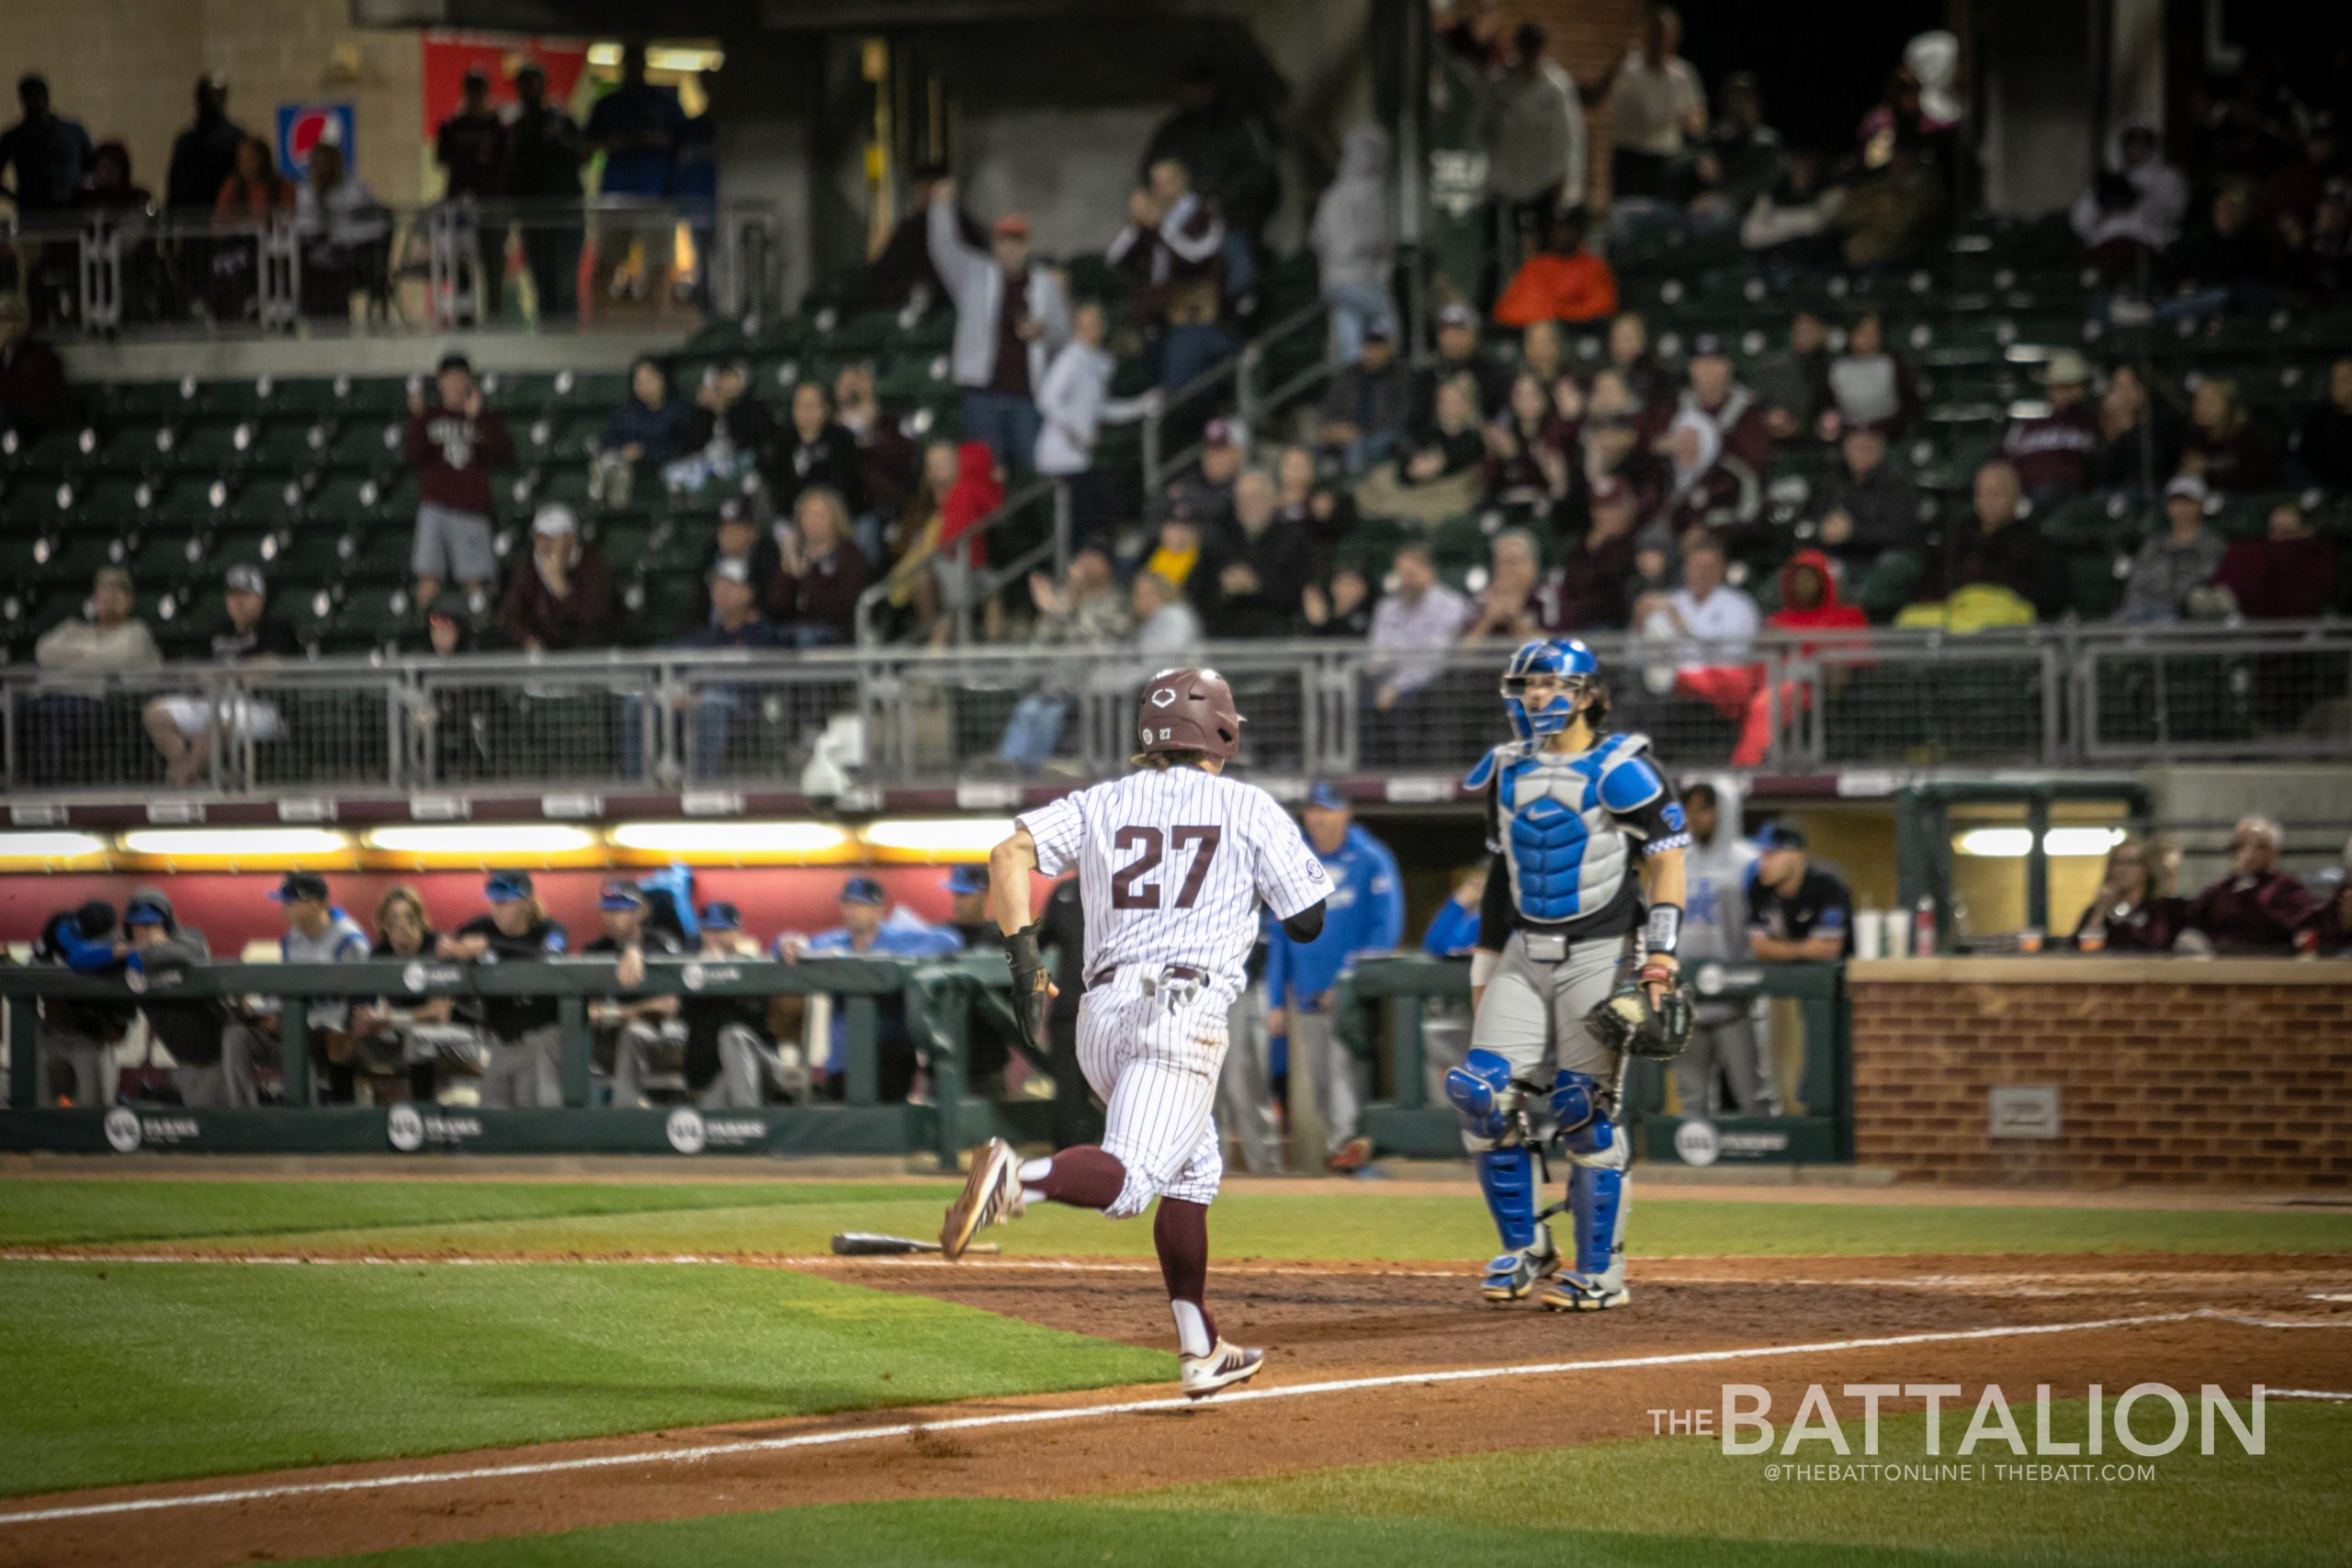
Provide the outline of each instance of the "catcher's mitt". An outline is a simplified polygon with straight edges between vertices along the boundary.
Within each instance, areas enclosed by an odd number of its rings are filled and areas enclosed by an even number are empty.
[[[1640,978],[1629,978],[1587,1015],[1588,1025],[1602,1043],[1622,1053],[1665,1062],[1679,1055],[1689,1043],[1695,1022],[1694,995],[1687,983],[1674,974],[1655,1005]]]
[[[1052,975],[1044,963],[1039,939],[1040,926],[1034,924],[1006,938],[1004,952],[1012,979],[1011,1003],[1027,1046],[1042,1054],[1049,1049],[1048,1019],[1052,991]]]

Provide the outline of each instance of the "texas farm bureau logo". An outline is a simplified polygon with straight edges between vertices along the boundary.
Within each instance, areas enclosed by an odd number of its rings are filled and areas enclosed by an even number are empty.
[[[392,1107],[388,1115],[387,1130],[389,1142],[395,1150],[405,1153],[414,1152],[422,1147],[425,1137],[425,1130],[422,1115],[413,1105],[402,1103]]]
[[[703,1118],[692,1108],[681,1108],[673,1111],[666,1122],[666,1134],[669,1144],[679,1154],[691,1156],[702,1153],[707,1144],[707,1133]]]
[[[702,990],[707,981],[704,966],[697,963],[690,963],[684,967],[681,973],[681,981],[686,990],[695,992]]]
[[[387,1138],[397,1152],[413,1153],[429,1145],[454,1146],[483,1135],[483,1124],[477,1116],[447,1113],[436,1109],[421,1110],[413,1104],[404,1103],[391,1107],[387,1115]]]
[[[1713,962],[1699,965],[1693,977],[1694,987],[1700,995],[1712,997],[1721,993],[1724,980],[1723,966]]]
[[[1675,1132],[1674,1144],[1678,1156],[1686,1164],[1695,1167],[1707,1167],[1716,1162],[1722,1151],[1721,1138],[1712,1123],[1701,1119],[1685,1119]]]
[[[127,1108],[118,1108],[108,1111],[104,1120],[104,1132],[107,1144],[119,1153],[128,1154],[136,1151],[141,1141],[141,1133],[137,1114]]]
[[[424,964],[419,963],[411,963],[402,970],[402,984],[405,989],[413,993],[422,991],[426,984]],[[418,1133],[421,1137],[421,1122]]]

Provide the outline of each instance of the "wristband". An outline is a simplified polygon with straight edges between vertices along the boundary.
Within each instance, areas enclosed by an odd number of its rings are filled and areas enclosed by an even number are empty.
[[[1499,964],[1501,955],[1498,953],[1477,948],[1471,955],[1471,983],[1474,987],[1482,987],[1487,985]]]
[[[1645,946],[1650,953],[1672,955],[1678,947],[1682,918],[1682,908],[1671,904],[1657,904],[1650,908],[1644,933]]]

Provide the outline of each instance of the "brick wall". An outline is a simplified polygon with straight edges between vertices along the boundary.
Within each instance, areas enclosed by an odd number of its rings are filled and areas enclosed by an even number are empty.
[[[1872,962],[1851,966],[1857,1160],[1921,1180],[2086,1185],[2217,1184],[2260,1188],[2342,1188],[2352,1179],[2352,963],[2057,957]],[[2058,1085],[2061,1134],[2056,1139],[1995,1139],[1988,1134],[1988,1090],[1996,1085]]]

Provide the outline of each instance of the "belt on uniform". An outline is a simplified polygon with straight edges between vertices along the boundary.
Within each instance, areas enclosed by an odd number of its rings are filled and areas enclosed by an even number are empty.
[[[1206,984],[1212,976],[1204,969],[1181,964],[1170,964],[1143,976],[1142,987],[1146,995],[1153,995],[1160,983],[1174,981],[1197,986]],[[1089,990],[1098,988],[1114,977],[1122,966],[1114,964],[1106,967],[1089,978],[1086,985]]]

